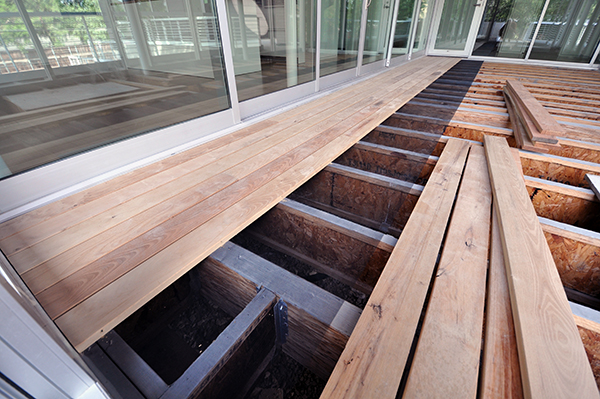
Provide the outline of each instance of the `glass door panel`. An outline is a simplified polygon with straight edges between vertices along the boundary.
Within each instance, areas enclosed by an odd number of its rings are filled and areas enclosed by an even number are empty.
[[[530,55],[531,59],[589,63],[593,55],[600,36],[600,7],[597,0],[573,0],[569,1],[559,0],[550,0],[548,7],[536,38]]]
[[[362,0],[322,0],[321,34],[320,75],[323,76],[356,67],[360,33]]]
[[[417,29],[416,27],[415,38],[413,48],[413,52],[417,52],[425,49],[427,43],[429,28],[432,17],[432,10],[434,1],[430,0],[421,0],[420,8],[418,12]]]
[[[392,57],[394,57],[407,54],[410,38],[410,34],[412,30],[412,20],[415,4],[415,0],[399,0],[398,12],[396,16],[396,25],[393,40]]]
[[[393,0],[371,0],[370,4],[368,8],[367,21],[363,54],[363,64],[372,63],[383,59],[385,55],[390,34],[391,22],[391,12],[393,9]]]
[[[441,18],[437,32],[434,50],[449,50],[462,52],[466,50],[467,41],[472,23],[474,14],[478,3],[474,0],[445,0]]]
[[[316,1],[312,0],[227,0],[228,20],[239,101],[242,101],[315,80]]]
[[[532,39],[545,2],[544,0],[489,0],[486,8],[477,38],[477,42],[472,55],[524,59]]]

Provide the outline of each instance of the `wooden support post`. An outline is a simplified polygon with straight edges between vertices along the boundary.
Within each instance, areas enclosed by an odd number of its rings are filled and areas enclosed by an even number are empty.
[[[261,365],[266,357],[270,355],[275,344],[275,331],[272,310],[277,298],[272,292],[262,289],[256,296],[219,336],[166,392],[161,399],[198,397],[209,398],[236,398],[247,384],[247,379],[252,377],[256,368]]]
[[[562,398],[566,397],[593,398],[600,397],[576,327],[555,265],[529,198],[506,141],[500,138],[485,136],[484,141],[494,196],[494,201],[499,221],[511,298],[516,333],[523,386],[525,397],[538,398]],[[569,364],[568,369],[563,366]]]
[[[221,291],[227,287],[234,290],[246,291],[245,284],[239,284],[242,280],[253,285],[265,287],[279,296],[288,306],[289,318],[289,335],[287,341],[283,346],[283,350],[294,359],[324,379],[329,376],[350,335],[361,313],[359,308],[299,277],[232,243],[227,243],[201,264],[200,271],[205,280],[218,289],[210,292]],[[232,274],[236,277],[231,279]]]

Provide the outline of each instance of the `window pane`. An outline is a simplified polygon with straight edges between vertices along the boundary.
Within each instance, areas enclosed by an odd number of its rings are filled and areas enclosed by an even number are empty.
[[[311,81],[315,79],[315,48],[316,38],[315,15],[315,0],[227,0],[228,17],[238,96],[241,101]]]
[[[551,60],[573,62],[589,63],[598,43],[600,36],[600,3],[596,0],[573,0],[569,1],[559,0],[550,0],[547,10],[534,44],[530,58],[535,59]]]
[[[432,0],[421,0],[421,4],[420,9],[418,14],[417,27],[413,49],[414,52],[420,51],[425,49],[427,42],[428,35],[430,22],[432,17],[431,15],[432,13],[430,9],[433,4]]]
[[[544,0],[494,0],[487,3],[473,55],[524,59],[532,39],[545,2]]]
[[[70,0],[50,1],[24,0],[25,9],[23,15],[14,7],[5,11],[0,8],[0,116],[3,120],[0,144],[1,170],[0,177],[20,172],[106,144],[226,109],[230,106],[227,92],[214,2],[210,0],[173,0],[134,2],[115,0]]]
[[[391,18],[391,14],[393,5],[393,1],[389,0],[371,0],[368,10],[364,49],[363,52],[363,64],[366,64],[381,60],[384,58],[388,45],[390,32]]]
[[[435,44],[435,49],[440,50],[453,50],[460,51],[465,50],[467,39],[472,22],[475,9],[474,0],[445,0],[442,15]]]
[[[396,23],[392,53],[392,57],[402,55],[408,53],[408,47],[412,25],[413,10],[415,5],[415,0],[400,0],[398,11],[396,19]]]
[[[358,50],[361,20],[361,12],[362,0],[322,0],[321,48],[321,59],[320,72],[321,76],[327,75],[344,70],[356,67]]]

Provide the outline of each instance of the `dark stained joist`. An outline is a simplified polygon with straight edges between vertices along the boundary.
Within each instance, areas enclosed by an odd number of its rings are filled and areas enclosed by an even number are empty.
[[[255,287],[263,286],[277,295],[288,305],[289,335],[283,347],[284,351],[297,361],[323,378],[327,378],[345,345],[361,313],[360,309],[328,292],[244,249],[232,243],[226,243],[223,247],[217,250],[199,266],[199,272],[203,280],[202,289],[215,298],[228,301],[240,301],[239,297],[246,298],[255,292]],[[244,299],[234,307],[239,309],[245,304]]]

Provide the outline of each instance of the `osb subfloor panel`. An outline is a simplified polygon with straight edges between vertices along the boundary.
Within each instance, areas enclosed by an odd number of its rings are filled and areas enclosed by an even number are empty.
[[[428,58],[419,59],[226,136],[101,184],[8,221],[0,226],[0,247],[47,312],[75,347],[82,351],[236,234],[340,155],[456,63],[458,59]]]

